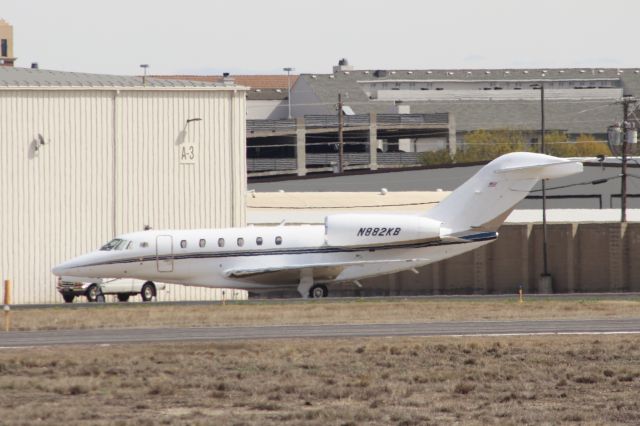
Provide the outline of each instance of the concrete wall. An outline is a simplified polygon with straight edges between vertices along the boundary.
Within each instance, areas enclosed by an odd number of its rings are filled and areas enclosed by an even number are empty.
[[[511,224],[500,227],[500,236],[497,241],[472,252],[421,268],[418,275],[407,271],[392,275],[363,280],[363,289],[358,289],[354,286],[333,286],[330,290],[332,295],[400,295],[423,294],[479,294],[516,293],[520,284],[528,294],[538,292],[538,279],[543,270],[542,247],[542,228],[540,224]],[[640,262],[634,261],[640,249],[640,223],[585,223],[581,224],[567,223],[548,225],[548,253],[549,271],[553,278],[553,292],[607,292],[640,291]]]
[[[247,119],[267,119],[272,120],[287,119],[288,115],[288,102],[285,100],[247,100]]]

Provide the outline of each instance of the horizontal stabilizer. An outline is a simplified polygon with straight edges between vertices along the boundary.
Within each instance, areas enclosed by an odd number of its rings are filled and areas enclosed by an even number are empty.
[[[579,161],[568,161],[566,160],[561,162],[536,164],[523,166],[507,167],[496,170],[493,173],[500,174],[508,174],[516,178],[529,179],[533,178],[538,179],[553,179],[580,173],[583,169],[582,163]]]

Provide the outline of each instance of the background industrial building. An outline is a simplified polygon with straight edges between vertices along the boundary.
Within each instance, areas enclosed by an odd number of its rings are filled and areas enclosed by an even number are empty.
[[[242,226],[245,222],[244,198],[246,190],[245,152],[245,90],[242,86],[87,74],[6,67],[0,67],[0,189],[4,205],[0,217],[0,275],[14,282],[14,303],[60,302],[50,268],[62,261],[99,247],[117,234],[141,230],[147,225],[156,229]],[[221,291],[170,285],[170,290],[159,295],[160,300],[221,298]],[[227,292],[227,297],[247,297],[244,292]]]
[[[7,22],[0,17],[0,66],[13,66],[16,60],[14,56],[13,49],[13,27]]]
[[[464,133],[479,129],[502,129],[506,128],[539,131],[540,90],[534,85],[544,83],[547,130],[564,131],[572,135],[586,133],[605,138],[608,126],[621,119],[622,107],[616,104],[624,94],[634,95],[640,93],[640,69],[583,68],[514,69],[358,70],[343,60],[328,74],[301,74],[292,90],[293,117],[299,117],[310,114],[324,114],[333,113],[332,103],[336,103],[338,93],[348,94],[345,104],[350,106],[356,114],[381,113],[392,112],[399,104],[406,107],[405,112],[416,113],[430,113],[447,112],[455,116],[458,142],[462,142]]]
[[[300,74],[292,86],[290,99],[291,117],[283,117],[282,109],[268,117],[247,121],[250,177],[271,174],[291,174],[304,175],[310,172],[325,172],[338,162],[337,145],[338,137],[337,112],[338,96],[342,96],[344,117],[345,169],[370,169],[418,166],[423,151],[447,149],[452,153],[464,147],[466,134],[480,129],[489,130],[509,129],[521,132],[529,144],[537,144],[540,138],[540,84],[545,86],[546,132],[561,132],[573,140],[580,135],[591,135],[595,140],[606,141],[608,127],[622,121],[622,107],[619,102],[623,95],[640,95],[640,68],[460,69],[356,69],[345,60],[341,60],[331,73]],[[629,118],[638,125],[637,113]]]

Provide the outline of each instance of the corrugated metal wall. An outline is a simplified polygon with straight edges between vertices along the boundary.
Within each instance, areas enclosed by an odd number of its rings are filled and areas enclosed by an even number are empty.
[[[244,225],[245,161],[245,97],[243,91],[226,88],[214,90],[0,90],[0,189],[3,204],[0,208],[0,277],[14,281],[14,303],[44,303],[62,301],[55,289],[55,278],[49,271],[56,263],[96,248],[116,234],[139,230],[148,224],[155,228],[186,228],[240,226]],[[222,291],[170,285],[170,292],[158,295],[162,299],[186,299],[219,298]],[[182,144],[194,144],[196,155],[194,164],[181,164],[178,156]],[[46,143],[37,152],[33,149],[40,134]],[[202,118],[187,125],[187,119]]]

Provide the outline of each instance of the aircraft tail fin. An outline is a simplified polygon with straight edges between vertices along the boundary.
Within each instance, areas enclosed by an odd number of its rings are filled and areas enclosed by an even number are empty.
[[[525,198],[538,180],[558,178],[582,172],[583,167],[581,162],[535,153],[517,152],[503,155],[487,164],[470,179],[454,191],[438,205],[427,212],[425,216],[438,221],[453,234],[471,229],[486,231],[496,231],[518,202]]]

